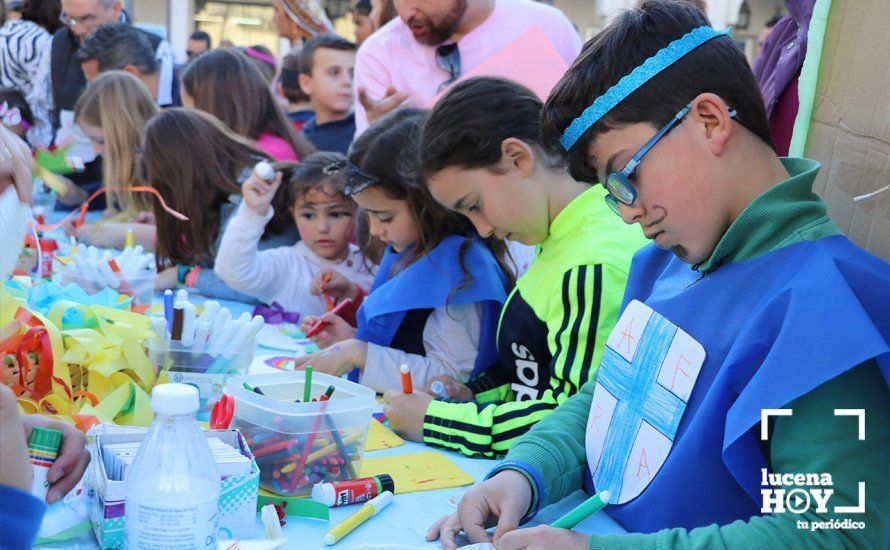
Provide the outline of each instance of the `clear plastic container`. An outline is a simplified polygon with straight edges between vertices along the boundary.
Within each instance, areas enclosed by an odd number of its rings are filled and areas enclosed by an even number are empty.
[[[160,383],[167,382],[188,384],[198,389],[201,403],[196,417],[202,421],[208,421],[212,407],[222,395],[227,379],[232,376],[245,374],[253,359],[256,347],[255,342],[230,355],[211,355],[206,347],[187,347],[178,342],[150,340],[145,345],[149,360],[155,368]]]
[[[324,481],[335,482],[358,477],[364,452],[368,428],[376,400],[374,390],[343,379],[316,372],[312,378],[311,396],[318,399],[331,384],[336,388],[329,401],[302,403],[304,383],[304,372],[283,372],[232,377],[228,380],[226,392],[234,397],[235,402],[233,427],[238,428],[248,441],[260,469],[260,486],[272,492],[287,496],[310,494],[313,484]],[[259,387],[265,396],[243,388],[245,383],[252,388]],[[302,471],[297,471],[302,462]]]
[[[220,481],[208,443],[195,419],[198,403],[198,394],[194,388],[183,384],[163,384],[155,387],[152,393],[151,404],[156,416],[136,455],[131,470],[127,473],[125,511],[126,547],[130,549],[215,548],[220,488]]]
[[[154,293],[157,275],[156,271],[146,269],[137,276],[130,276],[125,279],[125,283],[120,283],[115,288],[106,277],[87,277],[80,273],[73,273],[69,268],[62,272],[62,283],[74,283],[81,287],[87,294],[92,295],[106,288],[111,288],[115,291],[133,297],[133,306],[150,306]]]

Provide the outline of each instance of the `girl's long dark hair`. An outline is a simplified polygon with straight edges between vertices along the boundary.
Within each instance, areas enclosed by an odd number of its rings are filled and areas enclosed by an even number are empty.
[[[465,278],[464,282],[455,292],[469,286],[472,282],[465,264],[465,255],[477,233],[468,219],[445,208],[436,201],[427,189],[418,165],[421,132],[427,113],[420,109],[403,109],[382,118],[369,127],[349,148],[349,161],[368,175],[379,178],[380,183],[375,184],[390,198],[407,202],[411,214],[418,229],[419,239],[397,270],[411,264],[438,246],[445,237],[455,235],[465,237],[458,256]],[[508,261],[509,255],[504,241],[490,238],[485,241],[507,277],[509,289],[515,282],[515,273]]]
[[[272,160],[247,140],[231,131],[215,117],[201,111],[179,108],[170,108],[153,117],[146,126],[143,147],[141,170],[146,181],[158,190],[170,207],[187,216],[189,221],[181,221],[171,216],[155,201],[154,213],[156,218],[158,259],[164,262],[194,264],[211,261],[215,255],[214,245],[220,230],[221,208],[231,194],[241,194],[238,179],[245,170],[253,167],[258,160]],[[286,202],[287,191],[282,185],[273,201],[275,216],[267,228],[268,232],[281,233],[294,222],[289,217]]]
[[[259,70],[243,53],[231,48],[218,48],[201,55],[190,62],[181,77],[183,89],[193,99],[196,108],[214,115],[236,133],[251,140],[257,140],[265,131],[282,138],[289,143],[299,159],[303,159],[315,150],[303,135],[298,134],[282,109],[277,103],[267,82]]]

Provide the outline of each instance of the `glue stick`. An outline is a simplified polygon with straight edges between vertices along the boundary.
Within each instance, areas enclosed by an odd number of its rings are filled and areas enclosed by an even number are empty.
[[[33,478],[31,494],[40,499],[45,500],[49,485],[47,476],[50,469],[57,458],[62,439],[62,431],[37,426],[32,429],[29,442],[29,458],[33,473]]]
[[[377,476],[343,481],[332,483],[319,483],[314,485],[311,495],[313,500],[330,507],[335,507],[365,502],[369,501],[385,491],[394,492],[394,481],[390,475],[383,474]]]

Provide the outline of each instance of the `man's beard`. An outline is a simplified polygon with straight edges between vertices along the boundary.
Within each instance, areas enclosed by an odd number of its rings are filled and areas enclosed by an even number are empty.
[[[28,224],[29,212],[29,207],[21,202],[14,186],[9,185],[0,197],[0,236],[5,244],[0,247],[0,282],[7,279],[11,274],[21,251]]]
[[[421,43],[425,45],[437,45],[449,39],[454,33],[468,7],[467,0],[457,0],[453,8],[440,23],[435,24],[429,19],[423,22],[427,25],[429,30],[426,36],[422,38],[414,37]],[[417,22],[413,17],[407,23],[409,26]]]

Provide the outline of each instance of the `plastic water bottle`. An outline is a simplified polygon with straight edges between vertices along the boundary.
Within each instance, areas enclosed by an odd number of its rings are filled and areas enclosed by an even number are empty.
[[[182,384],[163,384],[155,387],[151,396],[151,404],[156,416],[126,476],[126,548],[137,549],[215,548],[220,482],[207,441],[196,421],[195,414],[199,407],[199,393],[193,386]]]

